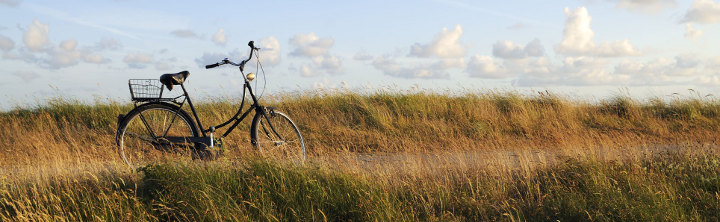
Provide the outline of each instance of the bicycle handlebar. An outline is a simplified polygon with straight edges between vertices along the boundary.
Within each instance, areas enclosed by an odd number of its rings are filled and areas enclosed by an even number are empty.
[[[208,69],[214,68],[220,66],[220,65],[219,63],[215,63],[215,64],[206,65],[205,68]]]
[[[238,64],[234,63],[230,61],[226,58],[224,59],[220,62],[214,64],[206,65],[205,68],[208,69],[215,68],[221,65],[228,64],[239,66],[241,71],[243,71],[245,64],[252,58],[253,54],[253,52],[260,49],[254,46],[254,41],[249,41],[248,45],[251,49],[249,57],[245,60],[242,61]]]

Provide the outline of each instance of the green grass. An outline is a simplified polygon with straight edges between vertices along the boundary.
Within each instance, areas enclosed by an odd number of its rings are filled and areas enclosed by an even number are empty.
[[[502,178],[493,177],[483,171],[467,172],[462,176],[439,181],[405,178],[403,185],[396,186],[378,183],[363,176],[341,173],[315,166],[297,167],[257,159],[244,162],[223,161],[204,163],[186,163],[174,162],[155,165],[142,169],[140,176],[111,172],[79,178],[50,178],[39,184],[4,181],[0,189],[0,220],[131,220],[238,221],[378,220],[387,221],[410,220],[475,220],[648,221],[685,221],[690,220],[713,221],[720,219],[720,176],[720,157],[669,156],[635,163],[616,164],[570,159],[558,166],[530,173],[514,172]]]

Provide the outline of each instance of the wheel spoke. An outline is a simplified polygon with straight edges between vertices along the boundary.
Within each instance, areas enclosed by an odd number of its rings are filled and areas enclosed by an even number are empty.
[[[194,125],[183,111],[178,109],[173,109],[170,105],[156,104],[152,104],[145,106],[141,106],[132,111],[128,114],[128,118],[120,128],[123,130],[118,132],[121,137],[119,141],[121,157],[126,164],[132,168],[137,167],[176,155],[181,155],[189,153],[184,151],[188,151],[195,146],[191,143],[173,143],[164,138],[175,137],[193,137],[198,136]]]
[[[304,160],[305,154],[305,147],[298,129],[292,121],[285,115],[276,111],[272,116],[259,114],[257,122],[253,132],[256,148],[265,156],[276,158],[288,159],[297,159]]]
[[[148,122],[144,116],[143,113],[140,113],[139,116],[142,121],[142,122],[145,126],[145,128],[150,135],[154,138],[156,138],[156,137],[153,131],[151,126],[150,126]]]
[[[162,136],[162,137],[166,137],[175,120],[177,116],[178,115],[173,115],[173,117],[170,123],[169,125],[168,123],[168,127],[165,130]]]
[[[149,137],[143,136],[130,132],[126,132],[126,136],[127,135],[130,137],[132,137],[140,139],[147,142],[156,142],[156,139]]]

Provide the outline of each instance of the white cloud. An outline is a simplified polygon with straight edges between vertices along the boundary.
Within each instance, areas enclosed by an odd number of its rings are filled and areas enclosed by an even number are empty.
[[[675,57],[676,62],[676,66],[679,68],[695,68],[699,66],[701,62],[697,55],[693,54],[682,54]]]
[[[313,73],[310,68],[307,64],[302,64],[300,68],[300,70],[301,76],[306,77],[312,77],[313,75]]]
[[[27,48],[32,51],[37,52],[44,51],[48,49],[49,37],[48,38],[49,30],[49,25],[43,24],[34,19],[33,24],[29,25],[27,29],[24,34],[24,42]]]
[[[461,26],[457,24],[454,29],[450,30],[443,28],[441,33],[437,34],[429,44],[423,44],[417,43],[412,46],[411,47],[410,55],[421,57],[428,57],[453,58],[464,57],[467,48],[459,42],[459,39],[463,33]]]
[[[493,56],[502,58],[511,59],[523,58],[527,56],[526,55],[524,51],[522,46],[516,44],[511,41],[507,40],[503,41],[499,41],[494,44],[493,43],[493,48],[492,52]]]
[[[528,57],[520,59],[509,59],[497,60],[493,57],[481,55],[473,55],[469,61],[465,70],[471,77],[496,79],[499,78],[503,78],[516,77],[522,75],[526,75],[549,74],[553,68],[546,57]]]
[[[467,64],[464,58],[445,58],[443,59],[442,59],[438,62],[436,62],[436,66],[437,66],[443,69],[456,68],[466,68]]]
[[[624,40],[620,41],[616,41],[611,43],[609,42],[604,42],[599,46],[595,48],[594,53],[596,56],[609,57],[632,56],[637,56],[641,54],[628,40]]]
[[[539,41],[533,41],[524,46],[508,41],[498,41],[493,46],[493,57],[478,55],[472,56],[465,71],[472,77],[487,78],[516,78],[512,84],[518,86],[542,86],[565,85],[574,86],[597,85],[666,85],[693,84],[720,85],[720,72],[715,70],[720,69],[720,57],[710,59],[706,59],[694,54],[682,54],[668,58],[657,58],[643,61],[641,57],[634,57],[621,61],[611,57],[634,55],[640,54],[628,40],[609,42],[595,43],[593,30],[589,26],[591,19],[584,7],[572,11],[566,8],[565,12],[567,16],[563,41],[555,47],[558,53],[566,55],[560,62],[553,64],[548,60]],[[691,25],[686,23],[686,37],[695,38],[703,33],[698,30],[694,30]]]
[[[676,2],[673,0],[619,0],[617,6],[619,8],[624,8],[630,11],[634,11],[647,13],[654,14],[659,12],[667,8],[670,8],[676,6]]]
[[[123,62],[125,62],[130,68],[141,69],[145,68],[149,64],[153,63],[153,56],[149,54],[143,53],[137,52],[139,53],[129,53],[124,57]]]
[[[594,33],[590,27],[591,18],[585,8],[582,7],[570,12],[569,8],[565,8],[566,19],[564,33],[564,37],[561,43],[556,48],[556,50],[562,53],[577,54],[583,54],[592,50],[595,46],[593,40]]]
[[[588,57],[566,57],[560,66],[549,67],[549,72],[529,73],[520,76],[520,77],[512,83],[517,86],[539,86],[562,85],[602,85],[617,84],[627,78],[623,76],[616,76],[606,69],[608,63],[607,59]]]
[[[624,77],[618,77],[611,75],[611,72],[607,68],[609,61],[605,59],[588,57],[569,57],[564,59],[563,64],[559,69],[551,71],[562,74],[558,76],[563,81],[576,85],[601,85],[614,83]]]
[[[67,40],[60,43],[59,48],[55,48],[48,52],[50,58],[46,61],[41,63],[41,66],[47,66],[48,68],[55,69],[72,66],[78,64],[83,57],[82,53],[76,49],[78,44],[76,40]]]
[[[536,57],[543,56],[545,53],[544,48],[538,39],[534,39],[534,40],[530,42],[524,47],[516,44],[509,40],[501,41],[496,42],[493,46],[493,56],[506,59],[520,59],[528,57]]]
[[[337,74],[342,73],[342,59],[335,55],[331,55],[329,52],[330,48],[334,45],[334,39],[330,37],[321,38],[312,33],[305,34],[296,34],[293,38],[289,39],[289,44],[296,48],[289,54],[293,56],[302,57],[311,59],[312,64],[303,64],[301,67],[301,74],[306,77],[321,73],[321,71],[331,74]],[[315,69],[319,69],[320,71],[312,71]],[[315,73],[312,75],[309,73]]]
[[[545,54],[545,50],[541,43],[539,39],[534,39],[534,40],[530,42],[525,46],[524,51],[527,55],[527,56],[536,57],[544,56]]]
[[[685,33],[684,37],[688,39],[695,39],[699,37],[703,34],[703,32],[702,30],[698,30],[693,27],[692,26],[690,23],[686,23],[685,26]]]
[[[301,65],[300,69],[302,77],[307,77],[318,76],[323,73],[332,74],[343,74],[342,62],[342,58],[334,55],[326,55],[324,56],[320,56],[312,57],[312,63],[306,63]]]
[[[697,82],[701,85],[718,86],[720,86],[720,77],[716,75],[712,76],[704,76],[700,77],[695,81]]]
[[[321,68],[325,70],[330,73],[338,73],[342,72],[342,67],[340,58],[336,56],[325,56],[327,57],[323,57],[322,61],[319,62]]]
[[[81,53],[78,51],[56,51],[52,53],[49,61],[48,62],[47,67],[53,69],[57,69],[72,66],[78,64],[80,60],[82,57]],[[45,64],[40,64],[43,65]]]
[[[83,57],[83,61],[88,62],[86,63],[101,64],[110,62],[110,60],[105,58],[102,56],[95,54],[88,54]]]
[[[75,51],[75,50],[77,46],[77,40],[68,40],[61,42],[60,47],[60,48],[66,51]]]
[[[604,42],[597,47],[593,41],[594,33],[590,26],[591,19],[586,8],[581,7],[571,12],[569,8],[565,8],[566,20],[563,39],[560,44],[556,46],[556,52],[567,55],[576,56],[595,56],[610,57],[631,56],[640,55],[641,53],[627,40],[611,42]]]
[[[692,22],[694,23],[709,24],[720,22],[720,2],[715,2],[711,0],[695,0],[692,4],[690,8],[686,13],[683,18],[681,22],[683,23]]]
[[[215,44],[224,46],[226,44],[227,40],[224,29],[219,29],[213,36],[212,40]]]
[[[667,58],[659,58],[644,62],[622,62],[615,67],[615,74],[621,74],[633,76],[639,81],[646,82],[659,79],[673,79],[674,77],[687,76],[698,76],[702,74],[702,60],[697,57],[699,56],[692,54],[682,54],[671,59]]]
[[[545,57],[537,57],[533,58],[529,57],[524,59],[504,60],[503,65],[507,70],[507,72],[517,75],[520,74],[545,74],[550,73],[552,68],[549,60]]]
[[[398,63],[395,58],[388,58],[384,56],[381,56],[374,59],[373,66],[377,69],[383,71],[386,75],[403,78],[414,78],[431,79],[448,78],[449,74],[445,71],[445,67],[442,62],[437,63],[433,64],[419,64],[413,63],[408,66],[403,66]]]
[[[461,25],[457,25],[451,30],[444,28],[429,43],[425,44],[416,43],[410,47],[410,53],[403,57],[398,57],[380,56],[374,58],[366,53],[362,52],[355,55],[356,60],[372,60],[372,64],[376,69],[380,70],[386,75],[403,78],[417,78],[430,79],[449,78],[449,74],[448,70],[454,68],[466,68],[467,64],[463,58],[466,52],[466,46],[462,45],[459,40],[463,33]]]
[[[470,75],[471,77],[488,78],[494,79],[497,78],[504,78],[509,77],[504,67],[496,61],[490,56],[476,55],[471,57],[466,70]]]
[[[54,69],[58,69],[73,66],[83,62],[98,64],[110,62],[110,60],[97,53],[108,48],[118,48],[121,46],[115,40],[109,39],[104,39],[92,46],[81,47],[78,41],[74,39],[66,40],[55,46],[49,44],[48,27],[36,21],[26,29],[24,38],[26,46],[25,50],[21,50],[20,53],[9,53],[8,51],[14,48],[14,43],[8,38],[6,42],[0,35],[0,46],[3,50],[8,49],[3,55],[3,59],[19,59],[32,64],[36,64],[39,68]]]
[[[294,56],[307,57],[315,57],[327,55],[329,50],[334,44],[334,39],[330,37],[326,38],[321,38],[317,37],[313,32],[308,34],[297,34],[292,38],[289,41],[290,44],[296,47],[290,54]]]
[[[281,49],[279,41],[273,36],[268,37],[264,38],[259,41],[261,50],[261,63],[269,65],[275,65],[280,63],[281,59]]]
[[[669,69],[673,66],[673,62],[671,59],[663,58],[659,58],[646,62],[632,62],[626,61],[622,62],[615,67],[615,72],[618,73],[628,75],[658,75],[664,72]]]
[[[191,30],[183,29],[178,29],[180,30],[175,30],[171,31],[171,34],[182,38],[200,38],[200,36]]]
[[[381,71],[386,75],[403,78],[414,78],[431,79],[450,78],[449,70],[454,68],[463,69],[467,67],[464,56],[466,53],[466,46],[462,44],[459,40],[463,33],[461,25],[457,25],[451,30],[444,28],[427,44],[416,43],[410,46],[410,53],[402,57],[403,51],[396,51],[392,57],[387,55],[376,57],[369,55],[365,52],[359,52],[353,57],[357,60],[372,60],[372,66]]]
[[[566,85],[576,86],[589,85],[669,85],[681,83],[688,84],[701,83],[701,81],[709,81],[707,72],[714,69],[712,68],[713,60],[705,60],[694,54],[683,54],[670,58],[657,58],[645,61],[633,61],[627,60],[614,64],[609,60],[604,58],[582,57],[566,57],[561,64],[557,66],[545,64],[546,70],[526,71],[506,69],[508,73],[522,73],[514,84],[520,86],[533,86]],[[503,67],[513,67],[505,63]],[[689,82],[692,77],[697,82]],[[718,65],[720,65],[720,58],[718,58]]]
[[[40,77],[37,73],[30,71],[17,71],[12,74],[20,78],[26,82],[29,82],[36,78]]]
[[[701,85],[720,86],[720,56],[716,57],[710,58],[704,61],[704,68],[705,75],[698,77],[695,81]]]
[[[22,59],[24,62],[37,64],[38,67],[49,69],[58,69],[76,65],[83,60],[83,52],[77,49],[78,44],[77,40],[67,40],[61,42],[57,47],[49,46],[44,47],[43,51],[34,53],[23,52],[19,55],[15,56],[16,55],[11,56],[11,59]]]
[[[11,7],[15,7],[19,5],[21,1],[19,0],[0,0],[0,4],[3,4]]]
[[[0,35],[0,49],[1,49],[6,52],[7,52],[13,49],[15,44],[10,38]]]

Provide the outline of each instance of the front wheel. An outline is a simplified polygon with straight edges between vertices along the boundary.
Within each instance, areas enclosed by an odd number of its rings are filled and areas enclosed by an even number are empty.
[[[251,136],[252,142],[256,149],[264,156],[303,161],[305,160],[306,152],[305,144],[302,136],[297,126],[286,114],[269,109],[262,113],[257,113],[253,120],[251,130]]]

